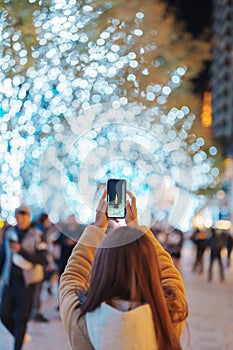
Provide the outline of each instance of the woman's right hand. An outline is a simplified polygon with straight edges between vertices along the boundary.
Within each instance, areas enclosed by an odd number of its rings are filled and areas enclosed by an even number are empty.
[[[127,193],[131,199],[131,204],[129,200],[126,201],[126,212],[125,223],[126,221],[127,226],[134,227],[138,227],[138,217],[137,212],[136,199],[133,194],[129,191],[127,189]]]
[[[107,204],[106,200],[107,192],[108,191],[104,190],[103,194],[99,202],[98,206],[96,210],[96,216],[94,224],[94,226],[96,226],[100,228],[107,228],[109,219],[108,219],[106,214]]]

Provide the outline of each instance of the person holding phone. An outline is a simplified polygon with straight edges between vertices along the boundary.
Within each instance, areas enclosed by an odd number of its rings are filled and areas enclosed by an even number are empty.
[[[109,220],[106,214],[107,208],[107,191],[105,190],[97,208],[95,223],[87,227],[74,249],[60,281],[60,314],[73,350],[109,349],[114,350],[134,349],[147,350],[181,350],[180,339],[188,312],[184,286],[180,273],[175,267],[170,256],[162,247],[147,227],[138,226],[136,200],[132,193],[126,191],[131,200],[126,201],[125,226],[115,228],[106,232]]]

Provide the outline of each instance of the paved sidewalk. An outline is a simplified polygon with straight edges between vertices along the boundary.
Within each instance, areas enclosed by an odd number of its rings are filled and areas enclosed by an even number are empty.
[[[71,349],[68,342],[65,332],[60,320],[59,311],[57,311],[58,300],[57,295],[49,296],[45,291],[43,294],[42,304],[43,314],[49,319],[49,323],[45,323],[30,321],[28,327],[28,332],[32,339],[23,348],[23,350],[51,350],[58,349],[67,350]],[[12,350],[12,338],[10,334],[9,334],[0,321],[0,350]]]
[[[233,300],[232,296],[233,290],[233,268],[226,273],[226,279],[223,283],[219,282],[218,266],[214,265],[214,280],[210,283],[207,282],[207,274],[206,270],[208,261],[208,256],[205,257],[205,270],[203,275],[195,274],[192,273],[192,265],[194,258],[194,253],[188,242],[182,252],[181,271],[186,288],[189,307],[189,312],[188,323],[191,335],[191,343],[192,347],[188,347],[188,333],[186,328],[182,337],[183,350],[228,350],[233,349]],[[57,303],[57,296],[49,296],[44,291],[43,298],[43,312],[50,320],[49,324],[42,323],[30,322],[28,330],[32,340],[24,347],[24,350],[52,350],[56,349],[69,350],[71,349],[59,317],[59,313],[56,309]],[[12,350],[12,339],[0,322],[0,350]]]
[[[204,273],[201,275],[192,273],[192,266],[194,259],[194,253],[190,248],[189,242],[186,243],[187,248],[183,250],[183,257],[181,267],[181,271],[186,288],[189,310],[188,324],[190,329],[191,335],[192,350],[233,350],[233,300],[232,296],[233,290],[233,263],[231,269],[225,270],[225,281],[220,283],[218,265],[217,260],[214,264],[213,282],[207,282],[208,255],[208,251],[205,256],[205,265]],[[183,349],[187,350],[191,349],[187,345],[187,331],[185,331],[183,335]]]

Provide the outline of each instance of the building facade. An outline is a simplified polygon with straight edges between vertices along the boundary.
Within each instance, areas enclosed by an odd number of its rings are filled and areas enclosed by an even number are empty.
[[[213,60],[211,68],[211,82],[212,104],[212,125],[213,135],[223,147],[223,149],[227,155],[233,156],[233,0],[213,0],[212,24],[213,32]]]

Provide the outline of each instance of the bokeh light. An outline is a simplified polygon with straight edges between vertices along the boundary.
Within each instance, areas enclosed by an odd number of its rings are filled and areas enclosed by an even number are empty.
[[[213,156],[217,154],[217,149],[213,146],[209,148],[210,158],[204,150],[204,139],[189,134],[195,118],[188,106],[174,107],[165,113],[164,107],[173,91],[182,84],[182,79],[188,68],[180,65],[173,71],[167,72],[167,82],[163,84],[157,81],[155,76],[151,74],[151,67],[159,67],[164,64],[162,57],[145,65],[145,53],[157,51],[153,40],[151,45],[143,44],[142,38],[145,34],[143,29],[144,13],[135,11],[135,20],[133,26],[116,18],[109,19],[101,30],[95,25],[96,21],[111,5],[107,4],[97,9],[91,0],[82,2],[57,0],[51,0],[49,5],[39,4],[33,15],[33,22],[37,35],[37,45],[31,47],[32,60],[19,31],[14,29],[14,22],[5,10],[0,10],[0,118],[1,216],[10,222],[14,222],[14,210],[23,200],[32,207],[41,208],[45,206],[55,222],[71,211],[76,212],[82,221],[89,221],[93,216],[93,202],[95,190],[99,184],[112,175],[127,178],[131,187],[139,197],[140,213],[146,212],[146,222],[152,216],[159,219],[162,210],[167,206],[166,210],[172,212],[171,207],[175,202],[179,203],[176,195],[173,199],[173,204],[166,204],[166,193],[158,194],[165,176],[169,176],[172,185],[191,195],[200,189],[217,183],[218,169],[212,168]],[[85,185],[89,191],[83,200],[80,190]],[[146,86],[141,77],[150,78]],[[68,204],[64,211],[64,201]],[[163,198],[161,206],[159,195]],[[30,0],[31,5],[37,1]]]

